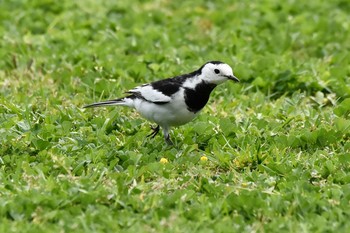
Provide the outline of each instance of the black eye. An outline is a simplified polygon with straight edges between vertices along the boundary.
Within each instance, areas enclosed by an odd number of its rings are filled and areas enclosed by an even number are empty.
[[[217,75],[218,74],[221,72],[217,69],[214,69],[214,71]]]

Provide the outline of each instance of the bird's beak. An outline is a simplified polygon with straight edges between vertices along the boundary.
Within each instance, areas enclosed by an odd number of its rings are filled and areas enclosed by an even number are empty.
[[[227,75],[226,77],[231,80],[235,81],[236,82],[240,82],[240,80],[236,77],[233,75]]]

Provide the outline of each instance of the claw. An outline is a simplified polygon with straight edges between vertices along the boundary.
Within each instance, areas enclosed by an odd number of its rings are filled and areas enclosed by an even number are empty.
[[[159,133],[160,127],[158,124],[156,127],[151,126],[152,131],[153,130],[151,134],[150,134],[146,136],[149,137],[153,138]]]

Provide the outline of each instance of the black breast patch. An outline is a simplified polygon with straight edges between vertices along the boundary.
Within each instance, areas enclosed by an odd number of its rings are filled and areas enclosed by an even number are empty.
[[[185,102],[187,106],[188,110],[195,113],[199,111],[205,106],[209,99],[211,91],[217,86],[214,84],[210,84],[203,82],[199,84],[198,84],[195,89],[185,88],[185,93],[184,91],[185,98]]]

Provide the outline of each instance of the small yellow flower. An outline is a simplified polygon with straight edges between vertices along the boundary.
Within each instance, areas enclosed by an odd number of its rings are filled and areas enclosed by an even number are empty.
[[[205,162],[209,160],[208,159],[206,156],[201,156],[200,160],[201,162]]]
[[[161,158],[160,161],[160,163],[164,164],[168,163],[168,160],[165,158]]]

